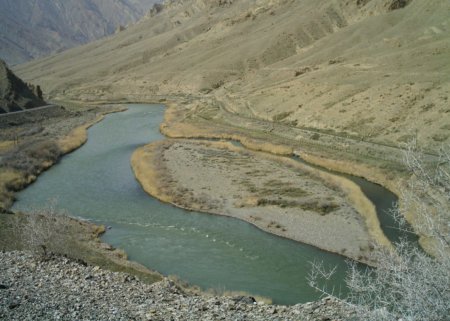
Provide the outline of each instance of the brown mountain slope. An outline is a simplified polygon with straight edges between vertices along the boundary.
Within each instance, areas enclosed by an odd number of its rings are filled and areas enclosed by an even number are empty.
[[[255,1],[233,0],[186,0],[169,2],[162,12],[147,18],[127,30],[107,39],[74,49],[59,55],[20,66],[16,70],[28,80],[38,80],[53,98],[92,100],[150,100],[156,95],[193,95],[221,103],[225,107],[238,115],[280,122],[287,125],[360,138],[376,142],[396,145],[412,137],[431,149],[437,148],[450,137],[450,20],[450,3],[446,0],[356,0],[352,1],[336,0],[261,0]]]
[[[38,107],[46,104],[42,98],[42,93],[39,86],[31,88],[20,79],[14,75],[14,74],[1,59],[0,61],[0,114],[14,111],[18,111],[35,107]]]
[[[37,1],[23,0],[1,0],[0,5],[0,56],[10,64],[15,64],[89,42],[111,34],[121,25],[126,25],[134,22],[143,16],[148,11],[155,1],[151,0],[41,0]]]

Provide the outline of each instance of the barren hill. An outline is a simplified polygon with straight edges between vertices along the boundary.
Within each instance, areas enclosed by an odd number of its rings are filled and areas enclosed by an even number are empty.
[[[333,0],[251,0],[185,0],[167,2],[161,12],[155,12],[126,30],[106,39],[47,58],[19,66],[16,71],[27,80],[40,82],[52,98],[93,101],[104,100],[119,100],[148,101],[159,95],[190,97],[198,101],[197,111],[213,102],[242,117],[272,121],[296,128],[304,128],[386,144],[395,145],[414,137],[426,148],[436,149],[450,138],[450,2],[446,0]]]
[[[0,60],[0,114],[3,113],[38,107],[47,104],[43,101],[40,86],[35,86],[27,85],[10,70],[2,60]]]
[[[23,0],[2,0],[0,4],[0,57],[10,64],[15,64],[46,55],[95,40],[113,33],[120,25],[124,26],[134,22],[143,16],[156,1],[152,0],[41,0],[37,1]]]

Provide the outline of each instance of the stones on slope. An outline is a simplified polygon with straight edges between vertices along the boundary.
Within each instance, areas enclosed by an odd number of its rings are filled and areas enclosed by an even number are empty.
[[[231,297],[214,297],[199,293],[195,294],[186,293],[172,281],[167,279],[153,284],[146,284],[127,274],[101,270],[97,267],[82,265],[66,258],[54,257],[47,261],[41,261],[26,253],[20,252],[0,253],[0,284],[6,285],[0,292],[0,319],[15,320],[82,319],[97,320],[212,320],[300,320],[304,321],[347,320],[350,312],[340,303],[330,298],[315,302],[290,306],[278,306],[257,303],[253,297],[245,296]]]
[[[252,304],[256,303],[256,301],[254,297],[248,296],[236,296],[238,297],[234,297],[232,300],[237,303]]]

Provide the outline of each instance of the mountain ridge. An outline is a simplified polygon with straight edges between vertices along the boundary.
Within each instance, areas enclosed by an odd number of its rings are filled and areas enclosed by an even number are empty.
[[[25,83],[19,78],[9,69],[4,61],[0,60],[0,114],[10,112],[19,111],[36,107],[42,106],[46,104],[42,97],[42,92],[39,86],[30,85]]]
[[[2,27],[0,31],[0,56],[10,64],[22,63],[26,61],[60,51],[92,41],[114,33],[117,28],[133,23],[146,14],[155,1],[151,0],[69,0],[43,0],[39,1],[17,0],[5,0],[0,3],[0,16]]]
[[[52,97],[90,101],[132,100],[148,101],[158,95],[181,96],[195,96],[217,101],[235,114],[296,127],[307,128],[397,146],[413,138],[428,148],[437,149],[450,138],[448,97],[450,96],[449,35],[450,26],[447,20],[450,4],[443,0],[430,1],[420,0],[407,1],[391,0],[324,1],[261,0],[255,1],[186,0],[166,2],[160,13],[152,14],[126,30],[107,39],[51,57],[17,67],[17,71],[27,79],[38,80]]]

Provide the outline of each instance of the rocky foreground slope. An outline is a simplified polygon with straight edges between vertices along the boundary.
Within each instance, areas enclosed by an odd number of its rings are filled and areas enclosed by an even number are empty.
[[[306,321],[347,320],[351,312],[332,299],[326,298],[317,302],[291,306],[277,306],[257,303],[250,297],[227,297],[207,296],[203,294],[188,294],[168,279],[150,285],[141,282],[137,279],[126,274],[110,272],[75,262],[65,258],[57,257],[44,261],[23,252],[0,252],[0,319],[9,320],[176,320],[288,320]]]

